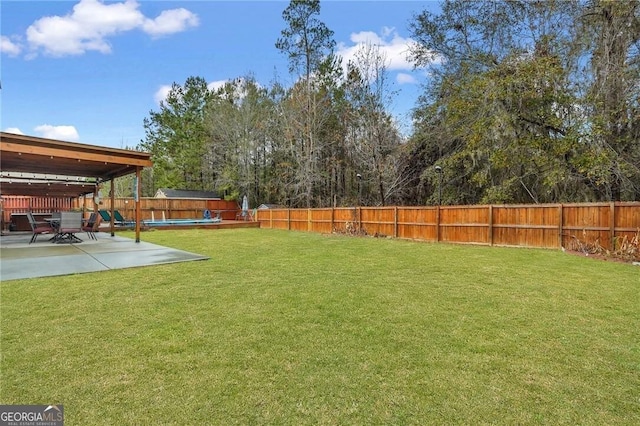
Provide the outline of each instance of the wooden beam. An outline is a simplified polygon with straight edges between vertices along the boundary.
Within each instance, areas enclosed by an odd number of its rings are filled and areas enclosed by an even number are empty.
[[[41,156],[51,158],[49,159],[61,158],[98,163],[113,164],[118,164],[148,167],[152,166],[151,160],[139,158],[123,154],[119,155],[102,153],[94,150],[80,151],[66,149],[63,147],[58,148],[24,145],[0,140],[0,150],[4,153],[11,153]]]

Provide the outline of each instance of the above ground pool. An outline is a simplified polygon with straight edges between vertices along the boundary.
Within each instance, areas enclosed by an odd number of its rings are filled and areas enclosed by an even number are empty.
[[[221,222],[223,220],[216,218],[210,219],[177,219],[155,220],[145,220],[144,225],[153,227],[158,226],[192,225],[203,224],[212,224]]]

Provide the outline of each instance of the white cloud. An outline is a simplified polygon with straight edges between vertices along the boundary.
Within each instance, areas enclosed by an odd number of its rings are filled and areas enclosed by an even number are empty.
[[[356,52],[363,46],[368,44],[379,48],[380,52],[387,60],[387,69],[390,71],[398,71],[403,70],[408,71],[413,69],[413,65],[408,61],[409,47],[414,41],[409,38],[404,38],[398,35],[397,31],[394,28],[384,27],[381,35],[371,31],[364,31],[356,33],[352,33],[350,37],[351,45],[343,43],[338,43],[338,53],[343,59],[343,66],[355,58]]]
[[[224,87],[229,83],[235,83],[237,89],[235,95],[236,97],[241,99],[246,96],[246,90],[243,89],[247,81],[243,78],[238,78],[231,80],[218,80],[207,83],[207,89],[214,92]],[[163,85],[155,92],[154,97],[156,104],[160,105],[160,101],[161,102],[166,100],[172,88],[172,85]],[[260,88],[261,86],[256,82],[257,86]]]
[[[405,73],[398,73],[396,77],[396,81],[400,84],[415,84],[417,83],[417,79],[413,76],[409,74]]]
[[[24,134],[19,128],[9,127],[4,130],[4,132],[9,133],[21,135],[25,135]]]
[[[171,85],[163,85],[155,92],[154,97],[155,102],[159,105],[162,101],[166,100],[167,97],[172,87]]]
[[[52,16],[44,17],[34,22],[27,30],[27,40],[34,55],[41,51],[48,55],[54,56],[79,55],[89,51],[97,51],[101,53],[111,53],[111,47],[108,38],[124,32],[139,29],[155,37],[182,31],[190,27],[198,26],[198,19],[196,15],[185,9],[164,10],[155,20],[145,17],[139,9],[139,4],[134,0],[125,0],[124,2],[103,4],[101,0],[82,0],[73,7],[73,12],[64,16]]]
[[[12,57],[17,56],[22,51],[21,47],[18,43],[14,43],[9,37],[5,36],[0,36],[0,52]]]
[[[55,126],[44,124],[37,127],[33,130],[41,136],[41,137],[66,141],[79,141],[79,134],[74,126]]]
[[[232,80],[218,80],[216,81],[210,82],[207,84],[207,88],[212,91],[215,91],[219,89],[224,87],[225,85],[231,81]]]
[[[146,19],[141,28],[148,34],[157,37],[184,31],[190,27],[194,27],[199,25],[199,21],[198,16],[183,8],[178,9],[168,10],[162,12],[156,19]]]

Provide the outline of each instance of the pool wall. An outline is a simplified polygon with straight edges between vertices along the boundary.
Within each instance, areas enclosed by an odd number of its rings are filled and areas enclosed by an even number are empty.
[[[187,219],[185,220],[179,220],[181,223],[167,223],[169,220],[163,222],[161,221],[144,221],[144,229],[162,230],[191,229],[222,229],[245,228],[260,228],[260,222],[255,222],[223,220],[224,221],[216,220],[191,220]],[[186,221],[190,221],[190,223],[184,222]]]
[[[177,225],[184,226],[200,224],[211,224],[220,223],[223,221],[220,219],[168,219],[164,220],[145,220],[144,223],[145,225],[153,227],[158,226],[164,226]]]

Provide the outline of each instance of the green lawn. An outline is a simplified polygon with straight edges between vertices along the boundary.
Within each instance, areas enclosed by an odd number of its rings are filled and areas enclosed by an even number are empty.
[[[478,247],[251,229],[210,231],[196,230],[144,232],[143,240],[212,256],[210,260],[71,276],[4,282],[1,286],[1,404],[64,404],[67,425],[114,424],[329,424],[333,425],[414,424],[583,424],[604,425],[640,423],[640,267],[563,254],[559,251]]]

